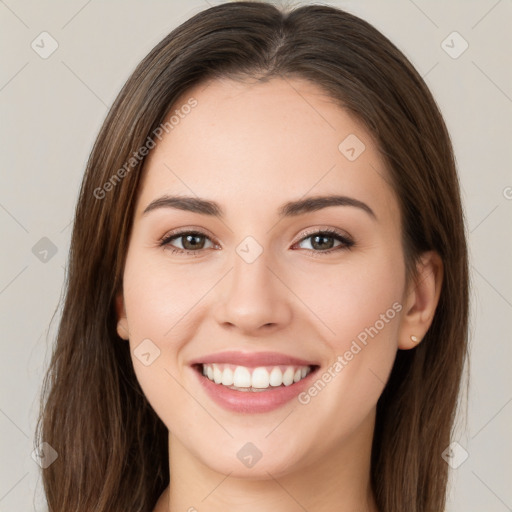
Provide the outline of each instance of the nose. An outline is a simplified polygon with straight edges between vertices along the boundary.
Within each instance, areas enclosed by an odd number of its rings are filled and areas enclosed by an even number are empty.
[[[224,279],[217,296],[214,316],[219,325],[225,328],[237,329],[244,335],[260,335],[274,330],[278,330],[288,325],[292,317],[292,302],[293,294],[286,285],[286,278],[270,260],[265,251],[254,262],[248,263],[236,254],[233,260],[233,267],[230,273]]]

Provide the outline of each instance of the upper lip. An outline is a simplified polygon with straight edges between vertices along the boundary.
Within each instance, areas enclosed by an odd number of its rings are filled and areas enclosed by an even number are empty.
[[[317,363],[288,355],[275,352],[251,352],[229,351],[225,351],[212,354],[206,355],[191,361],[190,365],[219,363],[223,363],[249,367],[286,365],[303,366],[317,366]]]

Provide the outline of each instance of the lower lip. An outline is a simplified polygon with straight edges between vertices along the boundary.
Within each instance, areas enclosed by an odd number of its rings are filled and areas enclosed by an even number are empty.
[[[312,379],[318,368],[315,368],[303,379],[288,386],[280,386],[263,391],[255,392],[234,390],[210,380],[195,368],[194,373],[196,374],[205,390],[212,400],[222,407],[228,410],[241,413],[260,413],[272,411],[284,405],[292,400],[309,386]]]

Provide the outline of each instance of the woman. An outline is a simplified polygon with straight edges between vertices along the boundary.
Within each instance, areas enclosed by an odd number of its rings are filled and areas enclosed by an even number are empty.
[[[66,297],[55,349],[47,376],[38,434],[59,456],[42,474],[50,511],[302,510],[321,511],[437,512],[444,509],[448,468],[441,455],[449,444],[466,350],[468,315],[468,272],[464,221],[453,154],[445,124],[426,85],[401,51],[364,20],[329,6],[302,6],[286,12],[266,3],[236,2],[205,9],[174,30],[140,63],[116,99],[100,131],[86,169],[74,222]]]

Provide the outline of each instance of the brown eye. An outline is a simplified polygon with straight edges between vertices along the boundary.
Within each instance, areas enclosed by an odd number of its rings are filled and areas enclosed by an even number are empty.
[[[212,241],[203,233],[195,231],[186,231],[179,233],[175,233],[165,237],[160,243],[161,246],[167,246],[174,252],[192,252],[199,251],[205,248],[206,241]],[[177,246],[170,242],[175,242],[178,241],[181,247]]]
[[[203,235],[193,234],[187,235],[181,235],[182,243],[184,249],[189,250],[194,250],[201,249],[205,246],[205,241]]]
[[[353,246],[354,242],[337,231],[333,230],[322,230],[310,234],[302,239],[299,244],[311,239],[310,244],[311,248],[306,247],[302,247],[311,252],[322,253],[330,253],[339,250],[347,249]],[[338,241],[338,245],[334,244]]]

